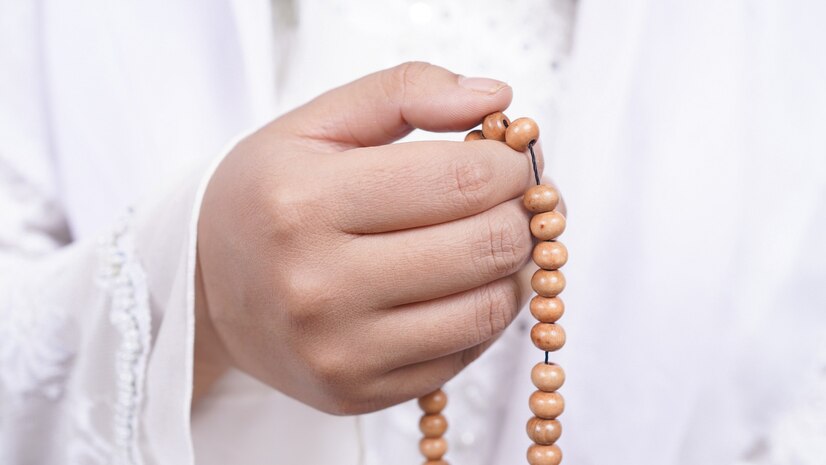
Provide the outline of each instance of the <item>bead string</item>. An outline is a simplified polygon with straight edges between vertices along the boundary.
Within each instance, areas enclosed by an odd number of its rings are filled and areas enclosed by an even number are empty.
[[[528,143],[528,147],[531,157],[532,166],[536,184],[537,186],[541,185],[540,176],[539,176],[537,159],[534,151],[535,139]],[[544,362],[546,365],[550,364],[549,359],[549,351],[544,351]]]
[[[531,234],[539,241],[533,250],[533,260],[539,267],[531,279],[532,288],[537,294],[530,301],[530,312],[540,321],[531,329],[531,338],[535,346],[544,351],[544,360],[533,367],[530,378],[537,389],[530,397],[529,406],[534,415],[527,423],[526,430],[534,444],[528,448],[527,458],[529,465],[560,465],[563,453],[555,443],[561,435],[561,425],[556,418],[564,411],[564,398],[556,391],[564,384],[565,374],[561,367],[549,361],[549,353],[559,349],[565,344],[565,331],[556,322],[564,312],[564,304],[558,296],[566,286],[564,276],[557,270],[567,262],[568,252],[564,245],[555,239],[565,230],[565,217],[556,210],[560,197],[553,187],[541,184],[534,146],[539,136],[538,126],[531,118],[518,118],[512,122],[500,111],[487,116],[482,123],[482,129],[470,131],[464,141],[495,140],[504,142],[513,149],[520,152],[529,151],[536,185],[529,188],[523,196],[523,205],[534,215],[530,223]],[[419,405],[424,413],[420,421],[420,429],[425,437],[420,442],[420,450],[426,459],[425,465],[449,465],[443,458],[447,450],[447,441],[442,437],[447,428],[447,420],[441,413],[446,405],[448,396],[440,389],[419,398]]]
[[[536,184],[537,185],[541,185],[538,169],[536,157],[534,152],[534,148],[535,140],[532,140],[528,145],[531,157],[532,163]]]

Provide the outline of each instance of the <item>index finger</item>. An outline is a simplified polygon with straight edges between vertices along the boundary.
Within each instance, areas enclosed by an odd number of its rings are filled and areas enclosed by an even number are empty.
[[[334,205],[337,213],[337,225],[343,231],[351,233],[377,233],[438,224],[477,214],[518,196],[532,183],[533,175],[530,158],[526,154],[514,151],[505,144],[495,141],[480,140],[471,142],[454,142],[436,141],[401,143],[386,146],[356,149],[333,156],[324,164],[329,176],[351,185],[347,189],[334,189],[333,198],[327,199],[328,205]],[[541,165],[541,149],[537,148],[537,155]]]

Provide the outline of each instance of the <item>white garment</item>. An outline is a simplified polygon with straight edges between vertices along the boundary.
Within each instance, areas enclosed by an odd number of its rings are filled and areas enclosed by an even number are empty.
[[[331,417],[314,411],[236,372],[224,378],[190,416],[193,321],[191,281],[199,192],[211,163],[237,135],[336,84],[407,59],[427,59],[468,75],[489,75],[507,80],[517,91],[510,115],[534,115],[542,127],[550,173],[563,188],[571,215],[565,238],[571,252],[566,295],[569,345],[558,355],[568,374],[562,444],[568,464],[822,464],[826,455],[826,337],[826,243],[826,144],[820,127],[826,119],[826,56],[820,52],[826,10],[817,2],[584,2],[578,12],[574,59],[565,82],[556,74],[566,63],[551,63],[568,2],[484,2],[328,1],[299,2],[293,22],[281,3],[272,24],[268,0],[224,0],[123,3],[117,2],[0,1],[0,160],[0,246],[0,464],[111,463],[180,464],[197,463],[214,464],[417,463],[417,409],[411,403],[359,418]],[[524,315],[485,356],[449,384],[450,462],[500,464],[524,460],[529,368],[539,357],[524,334],[529,320]],[[131,219],[111,229],[130,204],[136,207]],[[567,86],[557,130],[556,97]],[[270,46],[273,26],[279,47]]]

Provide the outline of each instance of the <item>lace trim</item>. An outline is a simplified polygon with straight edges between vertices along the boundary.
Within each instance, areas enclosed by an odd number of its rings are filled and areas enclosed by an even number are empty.
[[[117,400],[114,417],[114,435],[117,452],[117,463],[133,465],[142,463],[138,446],[139,413],[143,398],[142,389],[150,344],[150,327],[151,320],[146,276],[135,252],[134,240],[130,227],[131,213],[117,225],[110,236],[103,239],[100,245],[100,259],[99,284],[111,295],[110,321],[121,335],[121,341],[116,353]]]

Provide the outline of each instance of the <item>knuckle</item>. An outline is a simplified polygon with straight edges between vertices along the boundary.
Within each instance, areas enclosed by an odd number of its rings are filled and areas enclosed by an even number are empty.
[[[458,203],[466,208],[475,209],[480,207],[489,194],[489,186],[495,174],[491,165],[483,158],[475,159],[463,158],[452,161],[446,174],[446,182],[448,190],[452,195],[451,201]]]
[[[268,206],[265,210],[257,213],[260,217],[259,221],[265,225],[265,230],[278,239],[290,239],[327,232],[336,226],[336,209],[330,207],[336,205],[337,200],[328,190],[322,189],[308,177],[306,170],[279,167],[279,172],[273,178],[262,180],[257,188],[256,197],[263,199]]]
[[[303,229],[306,201],[305,196],[299,193],[300,189],[294,189],[284,185],[271,189],[269,196],[269,221],[267,221],[271,235],[278,239],[290,239],[300,233]]]
[[[320,289],[319,283],[315,280],[302,273],[291,273],[287,282],[287,296],[293,307],[302,308],[311,306],[315,298],[316,294]]]
[[[505,286],[490,285],[485,287],[480,299],[481,303],[477,306],[476,323],[479,342],[487,341],[500,334],[505,330],[512,320],[518,309],[517,301],[518,297],[512,288]]]
[[[410,61],[403,63],[397,67],[397,76],[401,85],[406,87],[407,85],[415,83],[419,78],[433,66],[429,63],[421,61]]]
[[[378,405],[378,397],[369,395],[369,374],[354,368],[356,356],[338,346],[316,351],[313,366],[314,376],[317,383],[323,390],[326,400],[323,410],[328,413],[335,415],[351,415],[368,413],[384,407],[384,405]]]
[[[309,362],[313,375],[320,385],[333,390],[332,396],[337,399],[345,399],[349,397],[348,392],[348,388],[351,382],[351,371],[350,366],[352,361],[345,350],[340,347],[315,347],[309,358]]]
[[[521,217],[517,220],[510,217],[499,219],[491,219],[487,221],[479,243],[475,249],[474,260],[484,273],[496,276],[504,276],[516,272],[527,260],[531,251],[532,241],[529,231]]]
[[[421,75],[434,65],[425,62],[415,61],[409,61],[394,67],[387,73],[382,74],[383,79],[380,80],[382,90],[385,96],[392,101],[404,100],[407,93],[408,88],[416,84]]]
[[[299,326],[305,326],[322,320],[330,314],[328,310],[337,306],[335,293],[324,274],[316,271],[295,271],[287,276],[284,286],[287,294],[280,298],[288,304],[290,316],[293,323]]]

